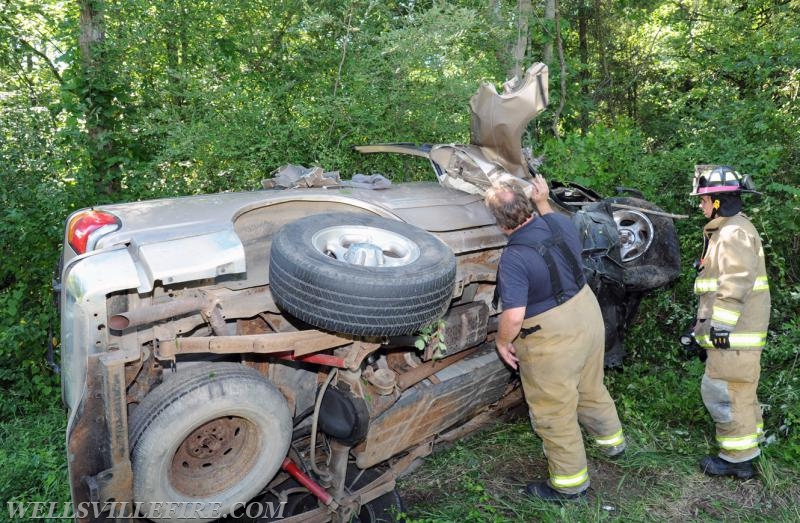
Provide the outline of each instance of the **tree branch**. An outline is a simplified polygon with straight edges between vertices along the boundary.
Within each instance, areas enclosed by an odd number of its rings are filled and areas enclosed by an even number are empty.
[[[46,55],[46,54],[36,48],[26,40],[20,37],[19,36],[18,40],[20,44],[21,44],[34,54],[38,56],[43,59],[45,63],[59,83],[59,84],[63,84],[63,80],[58,70],[55,66]]]

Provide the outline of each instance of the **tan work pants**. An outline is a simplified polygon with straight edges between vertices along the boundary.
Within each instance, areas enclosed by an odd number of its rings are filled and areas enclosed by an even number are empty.
[[[549,468],[549,482],[552,487],[564,493],[578,493],[589,487],[586,456],[579,422],[599,444],[614,448],[625,443],[615,405],[604,384],[604,324],[597,300],[589,287],[585,286],[578,294],[563,304],[524,321],[522,329],[540,328],[514,341],[524,392],[535,432],[541,437]]]
[[[758,442],[763,430],[763,421],[761,409],[756,393],[759,380],[761,350],[707,349],[708,356],[704,375],[701,384],[701,394],[705,405],[716,425],[716,440],[720,448],[719,457],[734,463],[746,461],[757,457],[760,453]]]

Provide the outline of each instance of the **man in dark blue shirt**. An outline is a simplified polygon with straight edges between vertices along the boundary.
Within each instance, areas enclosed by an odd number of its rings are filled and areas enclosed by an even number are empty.
[[[550,274],[544,258],[540,256],[532,255],[530,244],[540,244],[551,238],[551,231],[547,223],[542,219],[535,219],[510,234],[509,242],[503,254],[500,267],[503,277],[499,282],[499,292],[503,299],[503,308],[511,309],[524,306],[526,318],[536,315],[554,307],[558,304],[550,286],[540,283],[549,281]],[[561,252],[553,252],[553,259],[562,285],[562,289],[568,299],[577,294],[580,288],[572,275],[572,266]],[[568,256],[580,256],[581,244],[577,231],[567,216],[551,213],[551,220],[556,222],[568,247]],[[537,282],[534,286],[528,282]]]
[[[585,281],[582,270],[581,245],[576,228],[568,217],[554,213],[549,204],[547,183],[540,175],[534,181],[530,199],[517,185],[499,184],[486,192],[486,204],[496,219],[498,227],[510,238],[499,263],[497,288],[502,306],[496,344],[501,360],[519,371],[534,430],[542,439],[549,470],[549,481],[531,483],[525,488],[528,495],[551,501],[582,499],[589,486],[587,463],[580,426],[584,426],[601,450],[608,456],[617,456],[625,450],[625,440],[615,406],[603,382],[603,366],[605,338],[603,318],[596,298]],[[534,203],[540,213],[534,212]]]

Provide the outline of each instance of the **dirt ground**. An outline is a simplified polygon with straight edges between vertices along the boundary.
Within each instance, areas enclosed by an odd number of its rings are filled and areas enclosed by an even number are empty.
[[[694,468],[694,460],[684,457],[680,466],[658,469],[653,458],[629,448],[625,455],[617,461],[589,456],[589,472],[591,480],[588,501],[593,508],[599,506],[615,518],[638,519],[644,516],[657,521],[715,520],[722,521],[787,521],[769,515],[795,511],[800,499],[800,485],[795,483],[770,490],[768,481],[758,478],[746,481],[707,477]],[[401,481],[399,490],[409,516],[415,517],[415,507],[442,508],[444,499],[452,507],[454,495],[462,491],[465,477],[482,484],[488,494],[509,504],[524,503],[523,489],[527,482],[546,479],[547,463],[543,455],[509,455],[508,449],[492,447],[480,450],[487,456],[470,468],[461,463],[448,464],[444,471],[440,466],[423,465]],[[657,458],[663,463],[664,456]]]

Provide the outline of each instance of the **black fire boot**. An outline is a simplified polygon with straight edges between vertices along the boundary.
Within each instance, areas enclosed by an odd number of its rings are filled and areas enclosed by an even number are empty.
[[[624,457],[627,445],[626,446],[626,442],[624,442],[618,445],[602,450],[606,457],[614,461],[619,460]]]
[[[756,471],[753,465],[753,460],[736,463],[729,462],[716,456],[706,456],[699,463],[700,468],[703,473],[710,476],[732,476],[738,479],[750,479],[756,475]]]
[[[526,487],[525,491],[528,496],[551,502],[578,501],[584,500],[587,498],[587,494],[586,490],[573,494],[568,494],[560,492],[554,489],[545,481],[529,483]]]

